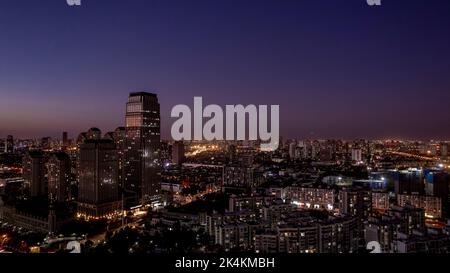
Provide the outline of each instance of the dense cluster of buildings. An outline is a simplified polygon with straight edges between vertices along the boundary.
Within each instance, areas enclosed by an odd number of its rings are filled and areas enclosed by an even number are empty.
[[[71,141],[65,132],[61,139],[16,140],[11,135],[0,143],[3,163],[0,170],[0,220],[28,229],[43,232],[56,232],[70,217],[92,221],[103,219],[114,221],[136,210],[143,212],[158,210],[143,218],[149,221],[144,234],[158,234],[181,227],[197,232],[203,231],[209,238],[201,247],[202,251],[217,251],[267,253],[353,253],[364,252],[368,243],[376,242],[385,253],[422,252],[448,253],[450,249],[449,217],[450,213],[450,179],[448,159],[448,142],[305,140],[281,140],[279,149],[273,152],[260,151],[258,141],[163,142],[160,136],[160,109],[156,94],[139,92],[130,94],[126,107],[125,124],[112,132],[103,133],[97,128],[91,128]],[[59,210],[66,204],[65,214]]]
[[[119,127],[115,131],[104,134],[97,128],[92,128],[78,136],[75,140],[71,141],[65,131],[63,138],[55,144],[51,138],[44,138],[38,143],[30,142],[26,148],[21,150],[22,155],[21,174],[13,181],[6,181],[4,188],[8,187],[10,183],[14,183],[24,190],[25,194],[16,198],[33,199],[49,198],[49,203],[61,202],[76,203],[76,216],[86,219],[92,219],[111,218],[122,214],[123,209],[159,202],[160,180],[160,111],[157,96],[151,93],[139,92],[130,94],[126,107],[125,127]],[[3,210],[8,210],[8,219],[18,223],[14,220],[25,213],[20,212],[14,213],[14,201],[3,205]],[[11,154],[15,153],[12,135],[7,137],[5,149],[5,154]],[[42,219],[31,215],[29,219]]]

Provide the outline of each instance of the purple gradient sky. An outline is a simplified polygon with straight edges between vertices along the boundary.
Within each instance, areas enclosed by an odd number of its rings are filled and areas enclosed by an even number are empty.
[[[315,138],[368,138],[391,137],[426,138],[450,138],[450,0],[417,0],[405,1],[383,0],[382,7],[369,7],[361,0],[82,0],[83,7],[68,7],[64,0],[0,0],[0,137],[10,134],[20,137],[60,136],[62,131],[69,131],[71,137],[95,125],[105,132],[123,124],[125,104],[129,92],[145,90],[158,93],[161,105],[163,135],[167,139],[172,121],[169,117],[171,107],[179,103],[192,105],[194,96],[203,96],[205,103],[228,104],[279,104],[281,112],[281,134],[286,137]]]

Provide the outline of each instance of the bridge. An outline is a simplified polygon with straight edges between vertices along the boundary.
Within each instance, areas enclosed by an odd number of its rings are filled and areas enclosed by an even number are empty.
[[[397,155],[401,156],[410,157],[423,160],[432,161],[438,161],[439,159],[440,158],[434,157],[428,157],[414,154],[410,153],[403,152],[391,151],[387,151],[388,153]]]

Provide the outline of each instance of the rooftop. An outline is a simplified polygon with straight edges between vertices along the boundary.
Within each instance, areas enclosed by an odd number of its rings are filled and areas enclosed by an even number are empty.
[[[158,96],[154,93],[151,93],[142,91],[140,92],[134,92],[130,93],[129,97],[130,95],[130,97],[141,96],[149,96],[156,97]]]

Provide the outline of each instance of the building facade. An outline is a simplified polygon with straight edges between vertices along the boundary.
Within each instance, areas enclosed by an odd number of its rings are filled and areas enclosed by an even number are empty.
[[[33,197],[46,195],[48,191],[48,188],[45,174],[46,174],[45,166],[46,160],[45,154],[40,151],[28,151],[23,158],[23,177],[25,181],[26,185],[28,185],[30,191],[30,195]]]
[[[89,139],[80,145],[79,151],[78,176],[79,189],[78,194],[78,216],[89,219],[94,218],[108,218],[113,216],[120,212],[121,204],[119,197],[118,181],[117,158],[116,147],[113,141],[106,139]]]
[[[70,157],[66,153],[60,152],[51,155],[46,165],[47,169],[48,184],[48,188],[49,196],[52,200],[61,202],[66,201],[70,199],[70,184],[71,166]]]
[[[160,141],[160,106],[156,94],[141,92],[129,94],[128,104],[126,104],[125,131],[126,136],[125,141],[125,150],[124,155],[125,159],[124,170],[124,190],[126,194],[126,205],[129,207],[147,203],[158,200],[160,192],[160,173],[161,163],[159,159]]]

